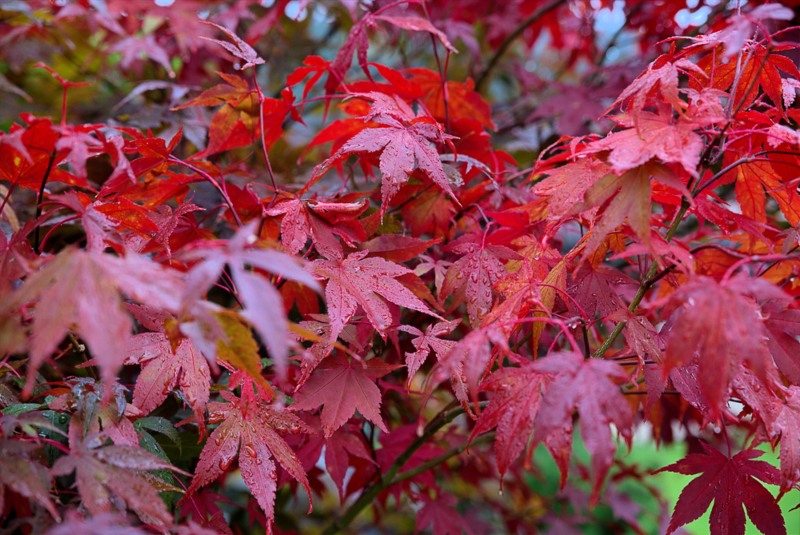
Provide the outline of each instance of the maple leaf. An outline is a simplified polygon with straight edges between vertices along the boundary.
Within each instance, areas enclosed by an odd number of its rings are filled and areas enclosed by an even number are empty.
[[[443,285],[446,274],[447,268],[452,265],[452,262],[445,260],[434,258],[430,256],[421,254],[418,257],[419,262],[414,269],[415,274],[421,277],[423,275],[429,272],[433,272],[434,280],[434,287],[436,291],[436,296],[441,295],[441,289]]]
[[[361,433],[348,431],[344,428],[340,428],[324,441],[325,449],[325,467],[338,489],[340,499],[343,503],[346,497],[344,484],[347,473],[350,467],[349,458],[352,456],[373,465],[374,461]]]
[[[684,58],[675,59],[667,55],[662,55],[648,65],[647,70],[636,78],[619,96],[609,109],[621,104],[628,103],[627,107],[636,119],[645,107],[648,97],[657,91],[662,98],[677,110],[684,110],[687,104],[680,98],[678,86],[679,76],[682,72],[695,73],[705,78],[705,72],[694,63]]]
[[[535,194],[547,197],[548,218],[558,220],[565,216],[573,214],[573,209],[583,202],[585,194],[598,180],[611,172],[611,166],[596,158],[582,158],[557,168],[544,170],[535,169],[531,176],[532,179],[538,177],[542,172],[548,176],[536,184],[532,190]]]
[[[755,28],[763,28],[763,22],[770,19],[777,20],[792,20],[794,15],[791,9],[777,4],[767,4],[758,6],[748,12],[735,14],[726,21],[728,25],[723,29],[707,35],[703,35],[696,38],[699,43],[712,46],[722,44],[725,50],[723,57],[728,58],[741,52],[747,40],[751,38]]]
[[[56,151],[56,144],[60,137],[57,129],[49,119],[28,117],[28,126],[24,128],[14,124],[9,133],[3,136],[4,143],[0,143],[0,161],[4,162],[0,167],[0,179],[27,189],[36,190],[40,189],[42,180],[62,182],[87,188],[88,184],[85,177],[74,175],[57,167],[66,157],[67,151]]]
[[[791,225],[795,226],[800,224],[800,197],[795,188],[785,184],[786,180],[777,170],[779,163],[753,157],[749,154],[760,144],[763,148],[763,139],[745,139],[731,142],[729,149],[723,154],[723,165],[730,165],[744,158],[746,159],[721,177],[721,182],[726,183],[735,180],[735,192],[742,214],[760,223],[765,223],[767,219],[767,199],[765,191],[777,202],[782,212]]]
[[[625,321],[625,326],[624,335],[629,347],[636,353],[640,360],[640,365],[649,360],[662,361],[663,338],[650,321],[645,317],[631,313],[627,308],[621,308],[609,316],[609,319],[620,322]]]
[[[266,213],[271,216],[283,215],[281,222],[281,242],[291,254],[298,254],[305,246],[310,237],[317,251],[327,258],[339,258],[343,255],[342,247],[336,237],[340,237],[351,247],[367,238],[362,224],[356,219],[368,208],[368,203],[364,201],[349,203],[337,202],[303,201],[299,199],[290,199],[268,209]]]
[[[28,443],[17,440],[0,440],[0,502],[1,507],[3,503],[4,486],[27,498],[34,500],[45,508],[56,520],[60,522],[60,517],[50,497],[51,478],[46,467],[32,459],[32,453],[38,447],[34,444]]]
[[[460,535],[465,534],[469,535],[473,534],[472,527],[467,518],[458,513],[456,508],[457,502],[455,498],[451,495],[442,493],[434,499],[429,498],[423,493],[423,505],[419,510],[416,516],[416,526],[418,530],[429,528],[434,535]]]
[[[430,188],[423,184],[408,184],[400,190],[396,202],[402,206],[401,211],[406,224],[413,236],[420,236],[424,234],[428,234],[439,237],[449,236],[452,219],[457,210],[457,205],[440,190]]]
[[[701,441],[704,453],[691,453],[683,459],[655,472],[669,471],[684,474],[702,474],[684,488],[678,501],[667,531],[668,535],[680,527],[699,518],[714,501],[709,523],[712,533],[728,533],[732,535],[743,535],[745,531],[745,508],[750,519],[760,531],[768,535],[786,534],[786,527],[779,507],[775,499],[757,480],[770,484],[779,484],[778,470],[764,461],[754,461],[764,453],[750,448],[730,457],[726,456]]]
[[[511,464],[525,448],[529,441],[544,392],[549,381],[548,375],[537,371],[530,363],[518,368],[504,368],[495,372],[481,384],[481,391],[494,393],[487,407],[481,412],[469,440],[496,427],[494,446],[499,473],[502,479]]]
[[[649,245],[650,239],[651,187],[649,166],[643,166],[619,175],[609,174],[601,178],[586,192],[584,202],[578,209],[583,210],[602,205],[608,202],[601,214],[596,218],[591,234],[585,246],[584,258],[595,252],[611,232],[626,221],[642,242]]]
[[[450,113],[457,117],[467,118],[479,121],[484,127],[493,130],[497,127],[492,120],[492,113],[490,105],[474,89],[474,82],[470,78],[465,82],[459,82],[448,80],[443,84],[439,73],[428,69],[418,68],[414,68],[404,71],[412,75],[410,81],[422,89],[426,105],[430,113],[439,120],[445,120]]]
[[[493,347],[499,348],[500,351],[509,352],[507,335],[500,326],[490,323],[472,331],[459,341],[445,356],[440,359],[441,370],[450,377],[456,396],[461,403],[466,407],[469,401],[468,396],[469,391],[473,394],[473,401],[477,401],[478,387],[480,380],[496,357]],[[438,377],[441,381],[444,377]]]
[[[360,249],[369,251],[372,256],[379,256],[389,261],[399,263],[406,262],[415,259],[420,258],[422,253],[442,240],[437,239],[425,241],[412,237],[394,234],[383,234],[365,242],[359,245]],[[415,273],[419,274],[416,269]]]
[[[82,437],[83,423],[79,417],[73,416],[69,428],[70,454],[57,459],[51,470],[54,476],[64,476],[76,471],[76,484],[84,505],[92,515],[101,515],[112,511],[112,495],[122,499],[130,509],[134,510],[143,522],[164,528],[172,524],[172,519],[159,495],[158,490],[151,485],[142,474],[149,470],[167,470],[180,471],[165,461],[137,446],[124,446],[116,445],[102,446],[102,440],[96,435],[92,434]]]
[[[380,414],[381,394],[375,381],[397,368],[378,359],[360,362],[337,353],[319,365],[309,379],[297,393],[292,407],[297,410],[313,410],[322,405],[321,420],[326,439],[331,437],[335,431],[347,422],[354,414],[356,410],[368,420],[385,432],[389,432]]]
[[[255,329],[268,348],[274,360],[279,377],[286,377],[289,347],[288,326],[279,292],[263,276],[245,269],[246,264],[303,284],[313,289],[318,289],[318,284],[301,266],[296,259],[277,251],[252,248],[247,248],[254,240],[253,232],[257,223],[255,221],[241,228],[227,243],[211,242],[209,247],[186,251],[181,257],[187,260],[201,259],[187,274],[187,288],[183,301],[188,304],[196,302],[219,278],[225,265],[229,266],[233,280],[240,294],[244,309],[241,314]]]
[[[619,295],[618,286],[627,285],[635,285],[634,281],[618,270],[603,268],[597,269],[590,265],[582,267],[573,275],[573,279],[567,290],[575,299],[591,321],[598,312],[602,318],[626,306]]]
[[[453,53],[458,53],[458,51],[449,41],[445,33],[434,27],[430,21],[421,17],[412,15],[408,16],[399,16],[375,15],[374,19],[388,22],[399,28],[412,31],[424,31],[433,34],[445,47],[449,51]]]
[[[501,259],[519,258],[517,254],[503,246],[473,241],[476,237],[467,235],[460,239],[455,241],[447,247],[450,252],[461,255],[448,269],[441,290],[441,297],[447,297],[458,290],[460,300],[462,295],[466,301],[470,322],[474,325],[478,325],[481,318],[489,312],[493,304],[493,287],[506,273],[506,269]]]
[[[416,351],[412,352],[406,352],[404,356],[408,373],[408,384],[409,386],[415,374],[424,363],[432,350],[439,360],[445,357],[456,344],[455,341],[442,339],[441,336],[451,333],[461,321],[457,319],[452,321],[446,321],[428,325],[424,333],[416,327],[408,325],[401,325],[397,329],[410,334],[416,337],[411,341]]]
[[[448,138],[442,131],[441,125],[429,116],[415,116],[407,104],[395,97],[375,92],[351,96],[373,101],[370,111],[364,118],[365,122],[372,121],[377,125],[367,127],[353,136],[338,149],[334,154],[315,168],[311,179],[313,183],[334,164],[352,154],[359,154],[380,152],[379,165],[383,178],[381,190],[382,194],[381,215],[385,213],[389,202],[409,179],[411,173],[418,168],[457,203],[458,201],[451,187],[450,180],[444,170],[436,143],[444,143]]]
[[[483,323],[503,322],[516,322],[517,318],[526,316],[531,309],[537,308],[541,310],[548,308],[542,300],[548,291],[556,291],[550,287],[539,287],[543,284],[551,284],[544,281],[554,275],[558,275],[558,271],[551,271],[547,263],[537,258],[538,253],[524,253],[524,259],[520,261],[512,261],[508,263],[510,273],[499,280],[495,287],[502,296],[498,303],[483,319]]]
[[[696,176],[702,150],[704,146],[702,137],[693,131],[698,125],[685,120],[673,121],[671,106],[669,109],[660,109],[657,113],[641,112],[634,118],[628,115],[615,116],[615,122],[628,129],[612,133],[600,140],[590,143],[583,152],[592,153],[609,151],[608,160],[615,172],[619,174],[637,167],[656,157],[662,162],[680,164],[690,176]]]
[[[210,38],[201,35],[200,38],[211,42],[217,43],[234,56],[245,62],[245,64],[239,67],[242,70],[264,63],[264,59],[260,58],[255,50],[247,43],[238,37],[233,31],[218,24],[208,21],[202,21],[202,23],[216,28],[226,34],[234,44],[228,42]]]
[[[64,161],[70,164],[71,171],[78,177],[87,177],[86,164],[87,159],[97,154],[100,148],[103,146],[100,140],[91,135],[101,128],[100,125],[90,125],[70,126],[65,126],[57,127],[60,136],[55,146],[56,151],[66,151],[66,157]]]
[[[552,354],[531,364],[533,370],[553,376],[552,382],[544,394],[534,425],[534,443],[544,442],[555,458],[561,472],[561,487],[565,485],[572,445],[573,411],[578,411],[582,439],[591,456],[595,482],[593,488],[592,501],[596,502],[604,479],[610,468],[616,449],[609,426],[612,422],[630,447],[632,435],[633,414],[629,405],[620,391],[618,382],[626,382],[629,378],[626,372],[616,363],[593,358],[588,360],[578,353],[570,352]]]
[[[698,385],[714,417],[719,417],[732,379],[742,364],[747,363],[757,376],[764,379],[768,371],[775,367],[766,342],[768,338],[759,306],[748,294],[756,288],[765,295],[775,294],[777,289],[762,279],[750,279],[744,276],[735,278],[726,284],[721,284],[707,277],[698,276],[684,285],[671,297],[670,305],[674,311],[667,332],[667,343],[664,361],[664,374],[675,368],[692,364],[696,358],[699,362]]]
[[[744,393],[740,392],[749,405],[754,406],[764,422],[769,436],[772,441],[780,444],[780,482],[782,494],[795,487],[800,480],[800,387],[793,385],[789,387],[784,395],[786,401],[782,401],[775,397],[763,395],[762,392],[765,388],[758,379],[754,378],[749,382],[753,386]]]
[[[396,279],[403,276],[414,275],[410,269],[378,257],[367,257],[369,251],[360,251],[349,254],[346,259],[330,260],[318,259],[310,263],[309,268],[314,275],[327,281],[325,293],[331,327],[330,336],[331,340],[336,340],[344,327],[356,313],[360,306],[373,326],[383,338],[394,322],[390,308],[386,301],[442,319],[429,309],[427,305]]]
[[[651,246],[651,206],[652,178],[688,196],[688,191],[674,176],[673,172],[663,164],[647,163],[616,173],[605,164],[583,159],[552,170],[543,171],[550,175],[534,187],[534,192],[548,197],[548,218],[559,222],[568,216],[585,213],[594,208],[602,209],[595,216],[594,226],[585,246],[584,260],[594,253],[612,231],[627,220],[630,227],[644,244]]]
[[[272,533],[271,525],[274,518],[274,504],[278,478],[276,466],[276,461],[296,480],[302,485],[310,497],[311,493],[307,478],[300,462],[290,447],[279,433],[297,433],[310,431],[299,418],[281,408],[269,406],[259,401],[249,384],[244,384],[240,398],[228,392],[220,393],[227,402],[209,402],[209,422],[220,424],[210,435],[201,453],[187,496],[217,479],[224,473],[237,456],[242,477],[268,519],[267,532]]]
[[[196,157],[207,157],[223,151],[252,144],[258,136],[259,110],[259,101],[256,92],[250,88],[249,83],[239,76],[219,72],[218,74],[226,83],[217,85],[204,91],[200,95],[173,109],[178,110],[194,106],[221,106],[215,113],[208,126],[208,146]],[[280,135],[283,116],[278,121],[274,121],[267,127],[272,131],[267,137],[275,139]],[[277,122],[277,132],[274,131]]]
[[[209,398],[210,384],[210,372],[208,363],[188,338],[179,341],[177,347],[173,349],[172,343],[165,332],[139,334],[132,337],[125,351],[127,355],[126,364],[139,364],[143,367],[136,381],[133,396],[133,404],[146,414],[151,412],[163,402],[175,387],[179,386],[201,426],[204,419],[203,414]]]
[[[396,6],[400,3],[394,2],[380,8],[372,13],[368,13],[351,28],[344,43],[337,53],[334,59],[328,66],[329,75],[325,84],[325,94],[332,94],[343,82],[346,74],[352,63],[354,51],[356,53],[358,62],[367,77],[372,79],[368,68],[367,54],[369,43],[367,31],[370,27],[376,26],[376,21],[382,20],[403,29],[414,31],[426,31],[437,37],[450,52],[457,52],[447,38],[445,34],[433,26],[429,20],[414,15],[404,16],[389,16],[380,14],[387,9]]]
[[[170,56],[166,51],[156,40],[155,36],[151,34],[142,36],[130,36],[122,39],[109,48],[109,52],[116,52],[121,54],[120,67],[127,70],[133,70],[135,64],[144,59],[151,59],[163,67],[171,78],[175,78],[176,74],[172,68],[170,60]]]
[[[768,333],[767,343],[771,354],[780,372],[787,377],[792,384],[800,385],[800,340],[796,337],[800,336],[800,310],[788,308],[785,303],[778,300],[770,300],[762,305],[762,314],[765,318],[764,325]]]
[[[730,92],[732,103],[732,109],[738,111],[750,108],[762,90],[782,113],[783,91],[781,71],[788,74],[795,79],[800,79],[800,72],[795,61],[779,53],[791,49],[793,45],[779,45],[767,47],[760,42],[750,42],[744,48],[741,61],[730,61],[721,54],[708,54],[698,61],[698,65],[709,75],[711,87]]]
[[[86,252],[70,248],[58,254],[41,269],[28,277],[22,287],[12,295],[12,299],[0,310],[0,316],[15,314],[19,308],[33,301],[38,301],[33,318],[27,388],[32,388],[36,370],[55,350],[68,331],[74,329],[86,343],[94,359],[99,363],[102,376],[109,387],[113,383],[125,357],[119,348],[127,343],[133,324],[123,305],[120,292],[138,302],[145,302],[154,307],[175,313],[180,309],[179,295],[183,287],[182,276],[176,271],[165,268],[143,257],[132,255],[121,258],[96,252]]]

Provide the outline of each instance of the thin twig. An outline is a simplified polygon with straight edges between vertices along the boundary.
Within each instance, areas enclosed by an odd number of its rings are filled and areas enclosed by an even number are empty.
[[[384,474],[381,480],[364,489],[358,500],[352,504],[342,516],[334,521],[323,533],[323,535],[333,535],[342,531],[356,518],[361,511],[371,504],[380,493],[396,482],[399,471],[418,449],[428,442],[433,435],[458,416],[464,413],[464,409],[460,407],[451,409],[447,407],[434,418],[425,428],[422,434],[403,451]],[[407,475],[407,470],[405,478],[412,477],[416,474]]]
[[[633,313],[640,304],[650,287],[650,282],[658,273],[658,264],[654,262],[641,282],[636,294],[628,307],[629,312]],[[613,330],[597,350],[593,353],[593,358],[599,358],[603,356],[607,350],[611,347],[626,325],[626,321],[622,321],[617,324]],[[689,207],[689,201],[684,198],[665,236],[667,242],[673,238],[685,214]]]
[[[566,0],[554,0],[540,8],[526,19],[510,34],[506,38],[497,50],[490,60],[487,66],[478,78],[475,85],[475,90],[480,92],[484,84],[488,79],[492,71],[510,46],[528,27],[537,22],[540,18],[561,5],[566,3]]]

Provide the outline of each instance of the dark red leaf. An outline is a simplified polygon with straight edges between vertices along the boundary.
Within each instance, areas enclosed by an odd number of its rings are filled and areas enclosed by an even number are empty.
[[[766,462],[752,460],[763,455],[762,451],[747,449],[729,458],[702,442],[704,453],[694,453],[675,463],[659,470],[687,474],[701,474],[682,491],[666,533],[672,533],[680,527],[700,517],[714,501],[709,524],[712,533],[727,533],[733,535],[743,535],[745,531],[745,508],[750,519],[760,531],[768,535],[786,535],[786,527],[779,507],[775,499],[758,480],[771,484],[779,484],[779,472]]]

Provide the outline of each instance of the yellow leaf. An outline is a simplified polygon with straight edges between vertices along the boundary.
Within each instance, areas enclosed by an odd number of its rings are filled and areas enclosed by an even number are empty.
[[[233,311],[226,310],[214,313],[227,339],[220,339],[217,343],[217,358],[243,371],[259,384],[264,387],[267,392],[274,393],[273,389],[261,374],[262,369],[258,346],[248,325]]]

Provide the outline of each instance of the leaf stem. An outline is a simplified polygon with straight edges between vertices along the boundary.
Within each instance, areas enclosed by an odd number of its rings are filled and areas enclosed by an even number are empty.
[[[167,158],[169,162],[186,167],[199,175],[214,186],[218,191],[229,208],[236,222],[239,227],[244,226],[224,186],[224,182],[223,180],[222,185],[218,182],[209,174],[200,168],[192,164],[171,155]]]
[[[40,225],[38,220],[41,216],[42,210],[42,200],[44,195],[46,184],[53,167],[56,155],[55,145],[50,154],[37,197],[37,203],[35,216],[36,224],[34,235],[34,250],[37,254],[41,254],[40,247]]]
[[[273,206],[277,199],[278,193],[278,188],[275,176],[271,164],[266,143],[264,119],[264,108],[265,96],[259,85],[257,78],[257,73],[255,68],[253,68],[253,83],[258,95],[259,105],[259,125],[262,153],[273,190],[273,195],[269,205],[269,209]]]

